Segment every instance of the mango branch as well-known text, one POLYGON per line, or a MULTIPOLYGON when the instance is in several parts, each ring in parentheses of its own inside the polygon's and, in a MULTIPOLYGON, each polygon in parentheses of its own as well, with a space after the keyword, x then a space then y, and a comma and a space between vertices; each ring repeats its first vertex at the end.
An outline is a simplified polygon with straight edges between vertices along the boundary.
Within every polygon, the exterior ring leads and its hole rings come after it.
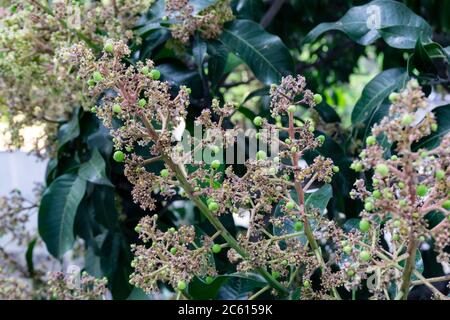
MULTIPOLYGON (((232 248, 245 259, 249 257, 248 253, 244 250, 215 215, 211 212, 199 196, 195 195, 191 185, 187 180, 183 171, 171 158, 171 157, 165 154, 161 154, 161 157, 166 164, 173 172, 190 199, 191 199, 202 213, 220 234, 231 248, 232 248)), ((280 294, 284 295, 288 294, 288 290, 262 267, 254 269, 268 282, 270 286, 277 290, 280 294)), ((156 141, 159 139, 158 134, 148 119, 141 113, 141 119, 148 132, 150 138, 156 141)))

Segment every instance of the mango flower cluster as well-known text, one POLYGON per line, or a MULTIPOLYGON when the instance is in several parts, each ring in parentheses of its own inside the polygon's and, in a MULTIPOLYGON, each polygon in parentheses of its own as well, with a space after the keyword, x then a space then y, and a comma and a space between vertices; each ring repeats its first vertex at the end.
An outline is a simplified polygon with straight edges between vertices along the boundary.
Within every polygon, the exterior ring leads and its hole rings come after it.
MULTIPOLYGON (((356 172, 367 172, 373 169, 373 176, 371 180, 360 179, 355 182, 355 188, 351 193, 352 197, 361 199, 364 203, 360 228, 368 239, 376 237, 381 231, 390 244, 389 260, 394 261, 383 270, 379 276, 386 286, 392 281, 401 277, 396 263, 406 259, 403 275, 414 273, 414 263, 417 249, 421 243, 434 242, 434 247, 438 254, 437 261, 449 264, 449 255, 445 250, 450 243, 449 237, 450 219, 450 181, 449 177, 450 163, 450 138, 448 134, 442 137, 440 143, 429 150, 417 142, 438 130, 438 124, 417 81, 412 79, 402 92, 391 94, 390 99, 392 103, 388 115, 372 129, 372 135, 366 138, 366 148, 360 153, 360 158, 351 165, 356 172), (430 214, 440 216, 440 221, 432 227, 429 222, 430 214)), ((403 282, 403 294, 407 294, 409 281, 404 277, 403 282)))
POLYGON ((107 282, 106 278, 96 278, 84 272, 79 275, 75 274, 75 275, 62 272, 51 272, 48 276, 47 282, 44 288, 39 293, 39 295, 48 300, 104 300, 107 292, 107 282))
MULTIPOLYGON (((291 277, 290 282, 299 281, 299 276, 306 289, 316 296, 325 296, 343 281, 343 273, 333 273, 323 260, 314 237, 323 231, 310 229, 309 219, 318 219, 316 210, 305 206, 305 193, 309 191, 314 183, 328 183, 339 169, 331 160, 319 155, 311 163, 300 167, 300 160, 306 153, 320 146, 324 141, 324 136, 315 136, 312 123, 305 121, 299 126, 294 126, 294 115, 299 104, 311 107, 320 102, 321 97, 305 89, 305 79, 301 77, 285 77, 279 86, 272 86, 273 106, 277 114, 287 116, 288 127, 281 127, 258 116, 253 121, 256 127, 263 128, 267 132, 279 129, 287 138, 269 142, 266 134, 258 134, 258 139, 267 143, 280 143, 281 149, 278 153, 268 156, 266 151, 260 150, 245 163, 247 169, 244 175, 235 174, 231 165, 221 170, 223 163, 217 158, 210 163, 189 163, 195 170, 188 171, 183 160, 196 151, 182 149, 172 133, 186 118, 190 89, 184 86, 173 96, 167 83, 159 81, 160 73, 149 60, 131 65, 123 64, 124 58, 131 52, 123 42, 117 41, 97 59, 91 50, 82 45, 76 45, 64 54, 67 63, 78 66, 78 76, 89 85, 87 94, 96 100, 102 98, 93 110, 110 129, 117 149, 113 156, 116 161, 125 163, 125 174, 134 186, 133 197, 144 209, 155 209, 152 193, 170 197, 176 194, 189 197, 218 229, 217 233, 210 237, 204 237, 200 243, 195 243, 193 229, 187 226, 162 232, 156 228, 156 216, 144 218, 136 229, 145 245, 133 246, 135 257, 133 264, 136 271, 129 281, 149 292, 157 289, 159 280, 168 284, 182 292, 195 274, 210 281, 216 270, 209 263, 209 253, 219 253, 224 247, 231 246, 228 255, 232 262, 239 262, 238 269, 242 271, 258 270, 278 286, 278 279, 291 277), (234 239, 216 218, 225 214, 240 214, 249 213, 249 226, 246 233, 234 239), (310 278, 318 265, 329 275, 322 293, 313 293, 310 287, 310 278), (165 167, 159 174, 147 171, 146 165, 157 161, 164 163, 165 167), (308 250, 295 239, 300 234, 306 233, 313 250, 308 250), (274 217, 270 214, 280 202, 285 213, 282 217, 274 217), (146 159, 134 150, 144 147, 150 151, 151 157, 146 159), (283 231, 278 235, 272 235, 268 230, 275 224, 283 231), (293 223, 296 232, 283 228, 286 222, 293 223), (226 244, 213 243, 221 237, 226 240, 226 244), (291 267, 298 271, 294 274, 288 274, 291 267), (281 242, 289 244, 286 249, 282 248, 281 242), (292 190, 296 190, 298 196, 293 196, 292 190)), ((222 127, 223 120, 235 113, 235 105, 214 100, 211 109, 204 109, 194 123, 215 132, 198 141, 195 148, 210 148, 212 154, 218 154, 226 147, 234 143, 235 131, 225 131, 222 127), (216 139, 220 135, 227 136, 220 145, 216 139)))
POLYGON ((184 44, 188 43, 191 37, 197 30, 204 39, 216 39, 221 33, 223 28, 223 24, 234 19, 233 13, 230 4, 230 0, 220 0, 197 13, 193 4, 191 4, 189 0, 166 0, 166 11, 169 15, 165 18, 171 19, 171 29, 172 37, 184 44))
POLYGON ((82 94, 83 83, 77 81, 76 76, 64 65, 59 63, 55 58, 59 50, 82 40, 94 47, 103 47, 106 35, 119 39, 129 40, 134 36, 131 30, 140 12, 145 12, 151 5, 154 0, 112 1, 59 1, 50 2, 37 0, 21 1, 6 1, 5 6, 0 9, 0 115, 4 115, 9 122, 8 130, 10 147, 20 147, 23 143, 22 128, 41 124, 44 128, 43 136, 36 140, 35 152, 43 155, 52 144, 59 124, 69 118, 74 108, 84 104, 85 100, 82 94))

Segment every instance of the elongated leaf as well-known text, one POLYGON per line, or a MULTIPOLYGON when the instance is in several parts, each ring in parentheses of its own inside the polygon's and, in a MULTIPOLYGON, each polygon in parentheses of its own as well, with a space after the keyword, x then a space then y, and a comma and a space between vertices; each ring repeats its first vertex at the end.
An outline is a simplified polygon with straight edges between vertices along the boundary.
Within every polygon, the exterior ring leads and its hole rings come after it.
POLYGON ((438 124, 438 130, 435 132, 419 141, 417 144, 413 145, 413 149, 425 148, 430 149, 434 148, 439 145, 441 138, 450 132, 450 104, 441 106, 433 110, 438 124))
POLYGON ((98 149, 93 149, 91 159, 87 162, 81 165, 78 173, 79 177, 92 183, 97 184, 109 186, 113 186, 106 175, 105 170, 105 162, 98 149))
POLYGON ((227 63, 228 55, 229 53, 227 48, 218 41, 212 41, 207 43, 207 51, 209 55, 208 64, 208 77, 212 83, 212 87, 215 88, 221 79, 224 74, 227 63))
POLYGON ((37 240, 37 238, 34 238, 28 245, 25 255, 25 258, 27 266, 28 273, 31 275, 29 276, 33 276, 35 271, 34 266, 33 257, 33 253, 37 240))
POLYGON ((307 195, 305 202, 305 206, 306 210, 310 209, 314 209, 319 210, 319 211, 322 215, 324 211, 325 210, 327 205, 333 194, 331 185, 327 184, 325 184, 319 189, 315 192, 309 195, 307 195))
POLYGON ((85 193, 86 187, 86 181, 73 174, 66 174, 55 179, 45 192, 42 198, 39 210, 38 225, 40 234, 46 245, 49 252, 57 258, 61 258, 64 253, 72 248, 74 240, 74 222, 77 209, 85 193))
POLYGON ((312 42, 324 33, 328 31, 335 30, 343 32, 353 40, 362 45, 367 45, 371 44, 380 38, 384 39, 389 46, 396 48, 411 49, 415 47, 416 41, 421 37, 424 42, 431 41, 432 32, 431 28, 425 20, 413 12, 403 4, 397 1, 387 0, 375 0, 365 5, 352 7, 341 19, 336 22, 330 23, 323 23, 314 28, 305 38, 303 42, 312 42))
POLYGON ((74 139, 80 135, 79 116, 80 112, 80 108, 76 108, 74 112, 70 121, 66 123, 61 126, 58 132, 58 136, 59 148, 60 148, 65 145, 69 141, 74 139))
POLYGON ((227 48, 247 64, 259 80, 267 84, 279 82, 282 76, 294 73, 294 65, 293 60, 288 50, 279 37, 268 33, 258 24, 249 20, 235 20, 227 25, 219 39, 227 48))
POLYGON ((366 85, 362 93, 353 110, 351 118, 354 125, 357 125, 364 122, 379 108, 382 103, 389 95, 392 92, 403 87, 408 77, 408 76, 404 68, 395 68, 393 69, 389 69, 384 71, 379 74, 366 85))

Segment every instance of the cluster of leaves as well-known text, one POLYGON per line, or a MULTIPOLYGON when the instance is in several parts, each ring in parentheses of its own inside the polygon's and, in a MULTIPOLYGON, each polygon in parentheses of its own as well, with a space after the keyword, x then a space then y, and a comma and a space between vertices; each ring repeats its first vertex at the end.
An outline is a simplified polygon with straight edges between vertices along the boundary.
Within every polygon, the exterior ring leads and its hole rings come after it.
MULTIPOLYGON (((362 201, 352 198, 350 194, 356 179, 368 180, 370 193, 373 171, 361 172, 372 166, 363 159, 352 165, 367 141, 372 144, 372 128, 390 113, 390 93, 403 89, 411 78, 417 79, 427 95, 433 90, 448 91, 449 76, 448 69, 449 52, 446 20, 434 19, 440 8, 413 7, 420 15, 426 10, 431 25, 401 2, 388 0, 362 1, 247 1, 158 1, 137 21, 134 31, 138 39, 129 41, 130 57, 121 62, 140 70, 150 57, 149 71, 155 66, 172 100, 180 91, 187 91, 190 103, 183 115, 186 129, 192 132, 195 119, 217 99, 223 101, 252 89, 242 101, 237 101, 232 117, 223 119, 223 128, 251 127, 253 121, 271 117, 270 99, 271 85, 280 83, 283 77, 300 72, 306 77, 312 90, 321 92, 347 81, 355 69, 355 60, 369 53, 367 48, 374 48, 378 56, 383 56, 382 71, 366 85, 352 111, 350 128, 345 128, 336 108, 340 98, 337 91, 327 91, 326 98, 312 109, 304 108, 295 112, 294 123, 314 122, 314 137, 320 137, 321 144, 301 155, 310 166, 318 156, 331 159, 339 169, 330 182, 305 198, 305 204, 312 209, 314 234, 323 240, 314 245, 302 229, 298 236, 282 243, 297 246, 293 240, 303 245, 308 242, 313 250, 323 251, 325 261, 335 261, 328 247, 329 240, 337 246, 339 261, 331 266, 340 270, 334 277, 320 277, 320 263, 314 262, 294 276, 278 264, 264 266, 269 273, 262 275, 245 272, 254 268, 241 262, 239 271, 223 252, 213 255, 215 271, 193 273, 199 277, 160 278, 191 298, 236 298, 247 297, 257 292, 264 297, 271 297, 265 288, 269 284, 279 287, 280 279, 293 287, 289 298, 348 297, 351 290, 361 299, 369 296, 363 280, 376 270, 367 265, 380 259, 388 265, 393 257, 380 257, 376 254, 390 249, 378 232, 370 232, 371 241, 375 241, 377 249, 363 249, 369 234, 354 232, 360 222, 360 212, 368 220, 364 209, 378 209, 377 201, 365 201, 369 195, 361 194, 362 201), (210 34, 201 24, 218 22, 210 34), (231 8, 234 18, 225 10, 215 11, 214 6, 231 8), (183 3, 190 3, 190 9, 179 13, 183 3), (354 230, 346 236, 340 229, 354 230), (166 10, 169 2, 175 10, 166 10), (358 248, 349 252, 348 246, 358 248)), ((39 208, 39 232, 51 254, 59 258, 72 247, 76 237, 85 240, 86 270, 97 277, 107 276, 114 298, 127 298, 133 290, 128 277, 139 263, 134 261, 130 246, 140 241, 134 229, 140 219, 149 214, 136 203, 135 187, 123 174, 123 165, 113 160, 116 148, 131 148, 140 159, 150 158, 150 150, 139 145, 125 143, 116 135, 112 137, 94 113, 87 112, 72 101, 68 103, 63 92, 58 100, 68 104, 70 120, 58 125, 56 151, 49 163, 46 179, 46 189, 39 208)), ((195 226, 196 237, 213 238, 218 227, 206 219, 200 203, 184 198, 185 194, 177 192, 170 198, 160 193, 154 194, 151 207, 158 213, 158 227, 164 231, 187 224, 195 226)), ((449 105, 431 105, 428 110, 437 128, 411 145, 411 153, 436 148, 449 130, 449 105)), ((417 249, 415 269, 425 277, 444 276, 444 271, 433 250, 422 250, 420 245, 417 249)), ((295 222, 282 218, 287 205, 281 198, 265 213, 284 222, 273 228, 273 236, 278 237, 296 233, 295 222)), ((88 81, 77 81, 71 69, 64 71, 82 98, 87 98, 84 89, 93 90, 110 76, 99 69, 101 79, 90 71, 88 81)), ((384 150, 379 156, 387 160, 394 156, 401 158, 392 139, 381 131, 376 145, 384 150)), ((237 225, 231 214, 222 214, 217 218, 233 239, 248 231, 237 225)), ((439 211, 425 214, 420 236, 428 235, 428 230, 444 221, 446 213, 439 211)), ((98 47, 113 51, 118 37, 106 33, 92 50, 92 60, 101 57, 98 47), (104 43, 106 36, 115 39, 110 43, 104 43)), ((151 177, 159 176, 165 168, 161 162, 155 161, 144 166, 151 177)), ((388 295, 406 298, 407 289, 387 287, 388 295)), ((114 115, 108 118, 108 125, 118 128, 128 120, 114 115)), ((289 117, 274 116, 275 126, 288 127, 289 117)), ((103 118, 105 105, 103 99, 95 102, 95 112, 103 118)), ((240 245, 250 252, 261 250, 244 241, 240 245)), ((247 169, 235 164, 233 171, 241 177, 247 169)), ((277 261, 280 249, 274 249, 266 253, 277 261)), ((79 37, 67 42, 63 47, 85 39, 79 37)), ((434 246, 433 239, 426 237, 422 243, 434 246)), ((393 270, 390 279, 403 283, 393 270)), ((295 256, 288 259, 288 265, 297 265, 295 256)), ((129 112, 130 105, 121 105, 120 110, 129 112)), ((192 251, 192 244, 178 249, 192 251)), ((423 279, 413 279, 415 284, 424 284, 423 279)), ((59 57, 71 59, 58 49, 59 57)), ((370 218, 372 229, 379 221, 370 218)), ((401 258, 404 247, 396 248, 401 258)), ((107 95, 106 101, 112 102, 115 97, 107 95)), ((386 292, 371 294, 381 298, 386 292)), ((223 213, 233 208, 220 208, 223 213)), ((171 177, 174 170, 167 168, 171 177)), ((413 131, 418 122, 412 122, 413 131)), ((398 264, 404 268, 403 260, 398 264)))

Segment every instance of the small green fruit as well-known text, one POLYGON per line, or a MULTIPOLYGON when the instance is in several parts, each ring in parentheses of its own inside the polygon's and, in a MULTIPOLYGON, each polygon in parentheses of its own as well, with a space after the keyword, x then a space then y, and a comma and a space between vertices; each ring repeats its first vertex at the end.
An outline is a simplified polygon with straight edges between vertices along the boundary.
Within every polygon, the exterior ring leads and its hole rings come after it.
POLYGON ((348 255, 351 254, 352 250, 352 247, 348 245, 347 245, 343 247, 343 251, 348 255))
POLYGON ((100 72, 96 71, 93 74, 93 79, 95 82, 99 82, 103 80, 103 77, 100 72))
POLYGON ((309 280, 305 280, 303 281, 303 285, 305 288, 309 288, 311 284, 309 280))
POLYGON ((406 114, 402 117, 401 124, 403 126, 409 126, 414 120, 414 116, 410 114, 406 114))
POLYGON ((177 253, 177 248, 173 247, 170 249, 170 253, 174 255, 177 253))
POLYGON ((360 259, 365 262, 369 261, 371 258, 371 254, 367 251, 361 251, 359 255, 360 259))
POLYGON ((259 160, 265 160, 267 157, 266 152, 265 152, 262 150, 261 150, 257 152, 256 155, 256 159, 259 160))
POLYGON ((404 182, 400 182, 399 181, 398 186, 400 189, 404 189, 405 187, 405 183, 404 182))
POLYGON ((301 221, 297 221, 296 223, 295 221, 294 227, 295 231, 299 232, 300 231, 303 229, 303 223, 301 221))
POLYGON ((363 170, 363 166, 362 163, 358 162, 353 164, 352 163, 353 167, 352 169, 356 172, 361 172, 363 170))
POLYGON ((376 167, 375 171, 381 176, 385 176, 389 173, 389 169, 387 165, 385 164, 378 164, 376 167))
POLYGON ((142 98, 142 100, 141 98, 138 102, 138 104, 141 108, 145 107, 145 106, 147 102, 146 100, 142 98))
POLYGON ((277 271, 272 271, 272 276, 274 279, 278 279, 280 277, 280 273, 277 271))
POLYGON ((351 269, 347 271, 347 274, 349 277, 353 277, 355 273, 355 271, 351 269))
POLYGON ((181 280, 180 280, 177 285, 178 289, 182 291, 186 289, 187 287, 187 285, 185 281, 181 280))
POLYGON ((450 198, 449 200, 445 200, 443 203, 442 207, 447 210, 450 210, 450 198))
POLYGON ((255 134, 255 137, 258 141, 261 137, 261 132, 260 134, 259 132, 255 134))
POLYGON ((391 155, 391 160, 393 161, 397 161, 398 160, 398 156, 397 155, 393 155, 392 157, 391 155))
POLYGON ((113 155, 113 159, 117 162, 123 162, 125 158, 125 154, 122 151, 118 150, 119 151, 115 151, 115 153, 113 155))
POLYGON ((396 228, 399 228, 401 225, 401 221, 400 220, 396 220, 393 222, 393 226, 396 228))
POLYGON ((400 95, 398 93, 394 92, 392 92, 389 96, 389 101, 390 99, 391 103, 394 103, 398 101, 400 97, 400 95))
POLYGON ((436 123, 432 123, 434 124, 431 124, 431 130, 432 132, 436 132, 438 129, 438 125, 436 123))
POLYGON ((362 232, 366 232, 369 231, 370 227, 370 222, 366 219, 362 219, 359 224, 359 228, 362 232))
POLYGON ((333 170, 334 173, 338 173, 340 170, 341 169, 337 166, 333 166, 332 170, 333 170))
POLYGON ((160 176, 163 178, 165 178, 169 177, 169 170, 167 169, 162 169, 160 172, 160 176))
POLYGON ((88 86, 92 87, 93 86, 95 85, 95 81, 93 79, 89 79, 87 82, 88 86))
POLYGON ((321 103, 323 100, 322 96, 319 94, 314 94, 314 102, 316 105, 321 103))
POLYGON ((263 121, 262 117, 258 116, 256 116, 253 120, 254 125, 259 127, 260 126, 261 126, 263 121))
POLYGON ((292 153, 296 153, 298 150, 298 148, 294 146, 293 147, 292 146, 290 150, 292 153))
POLYGON ((381 197, 381 192, 378 190, 374 190, 372 194, 372 196, 376 199, 380 199, 381 197))
POLYGON ((211 164, 211 168, 215 170, 217 170, 220 166, 221 165, 220 161, 216 159, 217 160, 213 160, 211 164))
POLYGON ((373 203, 369 201, 370 202, 366 202, 364 206, 365 210, 370 212, 371 211, 374 209, 374 205, 373 203))
POLYGON ((426 195, 428 191, 427 187, 424 185, 419 185, 418 187, 417 185, 416 191, 417 195, 422 197, 426 195))
POLYGON ((114 104, 112 109, 114 113, 120 113, 122 110, 120 105, 118 104, 114 104))
POLYGON ((212 252, 216 254, 220 253, 222 249, 222 247, 218 244, 214 244, 212 247, 212 252))
POLYGON ((392 238, 394 241, 398 241, 400 238, 401 237, 397 234, 394 234, 392 237, 392 238))
POLYGON ((150 76, 151 76, 153 80, 158 80, 160 78, 161 74, 159 70, 155 69, 153 69, 152 71, 151 69, 150 76))
POLYGON ((368 136, 366 139, 366 144, 370 146, 370 145, 374 145, 376 142, 376 137, 374 136, 368 136))
POLYGON ((323 143, 324 143, 325 139, 325 136, 323 135, 321 135, 317 137, 320 142, 323 143))
POLYGON ((148 66, 145 66, 141 68, 141 70, 142 74, 147 75, 145 76, 149 75, 150 71, 148 66))
POLYGON ((445 177, 445 171, 443 170, 440 170, 436 171, 435 175, 436 179, 441 180, 445 177))
POLYGON ((104 47, 104 51, 108 53, 112 53, 114 49, 114 47, 112 43, 106 43, 104 47))
POLYGON ((294 209, 295 205, 295 203, 291 201, 287 203, 286 206, 287 209, 290 210, 294 209))
POLYGON ((296 106, 294 105, 290 105, 287 110, 289 113, 294 113, 296 110, 296 106))
POLYGON ((209 285, 210 284, 214 281, 214 278, 210 276, 207 276, 205 279, 205 283, 209 285))
POLYGON ((213 201, 209 203, 208 208, 209 210, 213 212, 217 212, 219 210, 219 206, 217 202, 216 202, 213 201))

